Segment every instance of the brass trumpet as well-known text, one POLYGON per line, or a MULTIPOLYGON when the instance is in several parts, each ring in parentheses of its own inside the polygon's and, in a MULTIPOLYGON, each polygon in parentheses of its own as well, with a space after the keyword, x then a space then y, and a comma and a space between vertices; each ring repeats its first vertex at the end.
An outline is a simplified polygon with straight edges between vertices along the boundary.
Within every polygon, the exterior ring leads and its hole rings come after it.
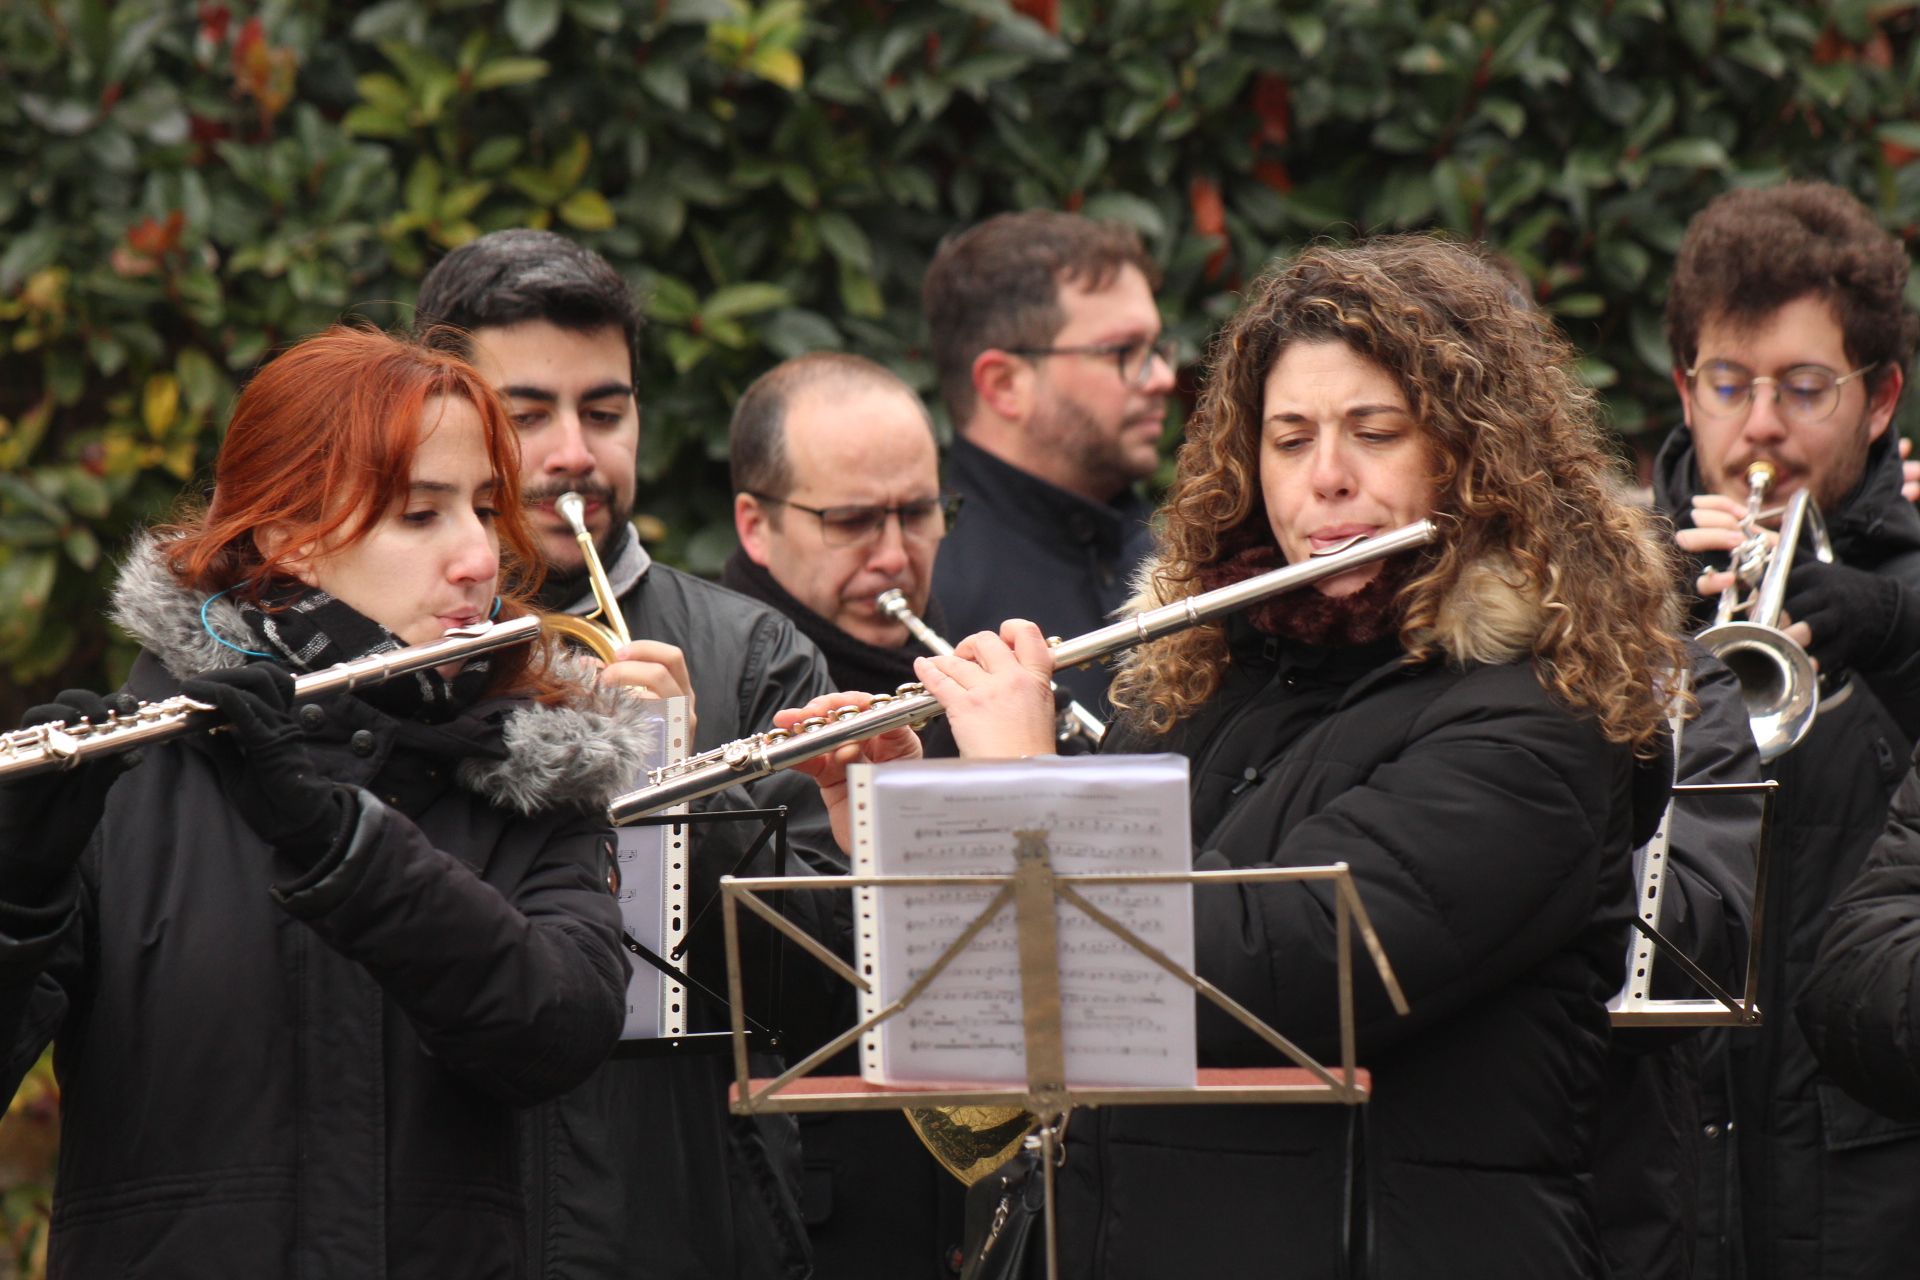
POLYGON ((566 492, 555 502, 556 509, 572 528, 583 555, 596 607, 592 613, 583 616, 556 612, 542 617, 546 628, 570 639, 590 650, 603 662, 612 662, 615 649, 631 642, 631 637, 607 577, 592 537, 585 524, 584 501, 578 493, 566 492))
MULTIPOLYGON (((922 645, 938 655, 952 655, 954 647, 914 613, 901 590, 895 587, 877 597, 876 604, 885 613, 901 622, 922 645)), ((1069 697, 1058 713, 1056 738, 1063 745, 1084 740, 1091 748, 1098 748, 1106 731, 1106 725, 1099 717, 1069 697)), ((1057 682, 1049 682, 1056 696, 1062 692, 1057 682)))
POLYGON ((1786 584, 1803 533, 1810 534, 1817 560, 1830 564, 1834 557, 1824 521, 1805 489, 1795 494, 1782 509, 1777 542, 1770 542, 1763 524, 1765 499, 1776 475, 1774 464, 1760 459, 1747 468, 1748 506, 1741 525, 1745 540, 1731 554, 1729 568, 1735 579, 1720 596, 1714 625, 1698 633, 1697 640, 1725 664, 1739 680, 1753 735, 1763 760, 1771 760, 1796 747, 1809 730, 1819 710, 1818 675, 1806 650, 1779 628, 1786 584))

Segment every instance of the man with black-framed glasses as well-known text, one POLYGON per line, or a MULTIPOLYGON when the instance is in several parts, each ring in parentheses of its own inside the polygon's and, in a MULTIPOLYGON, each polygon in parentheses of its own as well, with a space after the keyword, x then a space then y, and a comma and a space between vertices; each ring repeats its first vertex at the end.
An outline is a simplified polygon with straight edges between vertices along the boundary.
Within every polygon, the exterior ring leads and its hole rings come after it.
MULTIPOLYGON (((934 567, 959 506, 956 496, 941 492, 936 443, 926 408, 908 385, 884 366, 858 355, 819 351, 784 361, 754 381, 737 401, 729 430, 735 525, 741 544, 726 563, 721 583, 782 613, 821 650, 838 689, 885 692, 914 679, 913 660, 930 652, 875 601, 893 589, 938 633, 949 626, 929 594, 934 567)), ((963 1187, 932 1158, 897 1114, 848 1113, 802 1118, 803 1207, 818 1277, 888 1277, 892 1280, 950 1280, 961 1240, 963 1187)), ((930 755, 957 755, 943 718, 921 731, 930 755)), ((858 1071, 850 1061, 823 1069, 828 1074, 858 1071)))
MULTIPOLYGON (((1819 663, 1821 710, 1805 741, 1768 768, 1781 784, 1774 816, 1765 957, 1760 990, 1764 1026, 1730 1032, 1704 1078, 1727 1081, 1725 1096, 1709 1087, 1698 1129, 1702 1172, 1696 1276, 1875 1277, 1909 1273, 1920 1247, 1920 1128, 1877 1113, 1824 1073, 1793 1006, 1819 971, 1814 959, 1831 904, 1847 890, 1881 831, 1920 730, 1920 518, 1900 493, 1901 469, 1892 423, 1920 331, 1904 296, 1910 268, 1906 251, 1853 196, 1827 184, 1795 183, 1723 194, 1689 224, 1670 285, 1666 324, 1684 419, 1656 459, 1655 501, 1676 520, 1678 545, 1700 559, 1692 587, 1704 615, 1727 583, 1726 554, 1741 540, 1749 466, 1764 459, 1775 469, 1770 505, 1807 491, 1827 519, 1837 563, 1819 564, 1803 545, 1787 584, 1784 627, 1819 663)), ((1842 1035, 1862 1024, 1864 1000, 1852 992, 1826 1025, 1842 1035)))
POLYGON ((736 403, 729 431, 735 526, 741 544, 723 568, 722 584, 777 609, 822 650, 837 688, 886 691, 913 679, 912 659, 929 654, 898 619, 879 607, 877 598, 898 589, 911 610, 939 632, 949 625, 930 596, 936 559, 962 505, 959 496, 941 490, 936 439, 926 409, 912 389, 891 370, 863 356, 818 351, 784 361, 755 380, 736 403))
MULTIPOLYGON (((1159 467, 1168 397, 1174 387, 1176 350, 1164 334, 1153 292, 1158 275, 1138 236, 1128 228, 1062 212, 1031 211, 997 216, 944 242, 927 272, 922 293, 932 356, 956 435, 947 458, 946 485, 966 497, 968 518, 943 547, 933 591, 958 634, 995 629, 1009 617, 1029 617, 1052 635, 1071 636, 1103 624, 1128 597, 1133 573, 1150 548, 1149 505, 1138 489, 1159 467)), ((1097 668, 1059 673, 1058 683, 1088 707, 1103 708, 1109 672, 1097 668)))

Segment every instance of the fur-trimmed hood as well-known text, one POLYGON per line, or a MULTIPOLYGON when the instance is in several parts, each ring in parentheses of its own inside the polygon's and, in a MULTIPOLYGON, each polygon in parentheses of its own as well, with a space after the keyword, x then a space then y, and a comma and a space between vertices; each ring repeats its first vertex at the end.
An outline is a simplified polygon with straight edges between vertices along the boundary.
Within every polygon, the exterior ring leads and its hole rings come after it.
MULTIPOLYGON (((655 747, 654 723, 642 701, 617 688, 598 686, 588 665, 562 653, 556 671, 578 688, 572 700, 558 707, 527 703, 509 712, 501 729, 505 759, 470 756, 456 770, 461 786, 497 804, 526 814, 562 805, 604 806, 613 796, 630 788, 655 747)), ((138 535, 114 587, 110 618, 135 638, 177 682, 204 671, 240 666, 245 660, 241 654, 217 642, 201 624, 201 601, 173 578, 154 534, 138 535)), ((249 631, 237 606, 223 596, 206 608, 206 621, 217 633, 234 638, 249 631)))
MULTIPOLYGON (((1468 568, 1440 604, 1434 626, 1416 638, 1433 643, 1455 663, 1499 665, 1530 655, 1546 626, 1546 607, 1524 593, 1521 575, 1504 556, 1488 556, 1468 568)), ((1135 575, 1133 594, 1121 612, 1121 617, 1169 603, 1158 589, 1156 574, 1165 561, 1158 552, 1143 563, 1135 575)))

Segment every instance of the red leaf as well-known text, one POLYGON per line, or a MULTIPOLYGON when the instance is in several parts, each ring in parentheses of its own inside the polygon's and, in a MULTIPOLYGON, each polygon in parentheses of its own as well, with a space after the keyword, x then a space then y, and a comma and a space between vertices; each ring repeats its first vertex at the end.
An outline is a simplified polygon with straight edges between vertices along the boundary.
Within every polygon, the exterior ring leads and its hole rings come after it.
POLYGON ((1057 34, 1059 29, 1058 0, 1012 0, 1012 6, 1014 10, 1030 18, 1050 32, 1057 34))
POLYGON ((1270 74, 1262 74, 1256 80, 1253 93, 1253 108, 1260 121, 1260 136, 1265 140, 1276 145, 1284 145, 1290 136, 1290 88, 1286 78, 1270 74))
POLYGON ((1211 235, 1225 235, 1224 206, 1218 186, 1209 178, 1197 176, 1190 183, 1189 196, 1195 230, 1200 234, 1211 235))

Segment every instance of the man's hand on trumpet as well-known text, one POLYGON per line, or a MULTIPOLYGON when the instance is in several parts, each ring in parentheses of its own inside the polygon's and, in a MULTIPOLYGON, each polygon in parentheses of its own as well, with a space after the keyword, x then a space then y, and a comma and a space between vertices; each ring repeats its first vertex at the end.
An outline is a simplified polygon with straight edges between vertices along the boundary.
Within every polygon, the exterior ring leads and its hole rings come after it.
MULTIPOLYGON (((1676 545, 1692 555, 1729 555, 1743 544, 1747 537, 1745 504, 1718 494, 1707 493, 1694 496, 1691 509, 1692 528, 1678 530, 1675 535, 1676 545)), ((1820 655, 1814 650, 1812 629, 1804 622, 1795 621, 1793 581, 1801 565, 1796 562, 1794 574, 1789 576, 1788 594, 1779 619, 1780 630, 1808 651, 1818 670, 1820 655)), ((1710 599, 1735 586, 1735 574, 1730 570, 1707 569, 1696 578, 1695 591, 1704 599, 1710 599)), ((1760 529, 1770 551, 1778 544, 1778 534, 1772 530, 1760 529)))
POLYGON ((659 641, 636 640, 614 649, 613 660, 601 668, 599 683, 632 689, 641 696, 649 698, 686 697, 688 734, 692 738, 697 722, 694 703, 694 693, 684 653, 679 647, 659 641))

